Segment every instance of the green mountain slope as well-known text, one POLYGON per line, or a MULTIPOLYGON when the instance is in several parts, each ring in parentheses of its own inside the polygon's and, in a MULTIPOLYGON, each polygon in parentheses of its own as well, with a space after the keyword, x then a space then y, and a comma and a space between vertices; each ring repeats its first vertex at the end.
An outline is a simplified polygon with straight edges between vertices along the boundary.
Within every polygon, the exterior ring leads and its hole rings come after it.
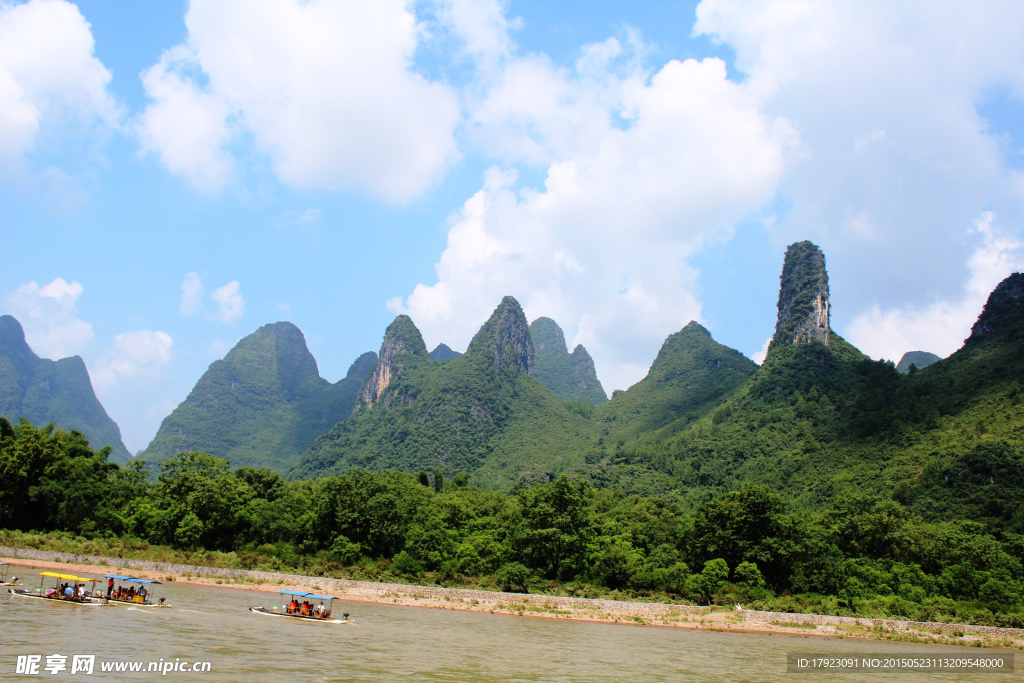
POLYGON ((545 386, 561 398, 568 400, 581 400, 595 405, 607 401, 607 396, 597 376, 592 358, 582 345, 578 345, 571 354, 568 352, 563 331, 553 319, 542 317, 535 320, 528 326, 534 347, 534 376, 545 386))
POLYGON ((318 438, 291 475, 295 478, 309 478, 342 472, 352 467, 414 471, 436 467, 472 473, 475 479, 493 486, 509 487, 521 479, 569 467, 572 454, 580 452, 592 442, 593 422, 574 410, 530 375, 534 368, 534 351, 526 321, 518 302, 507 296, 474 338, 466 353, 446 363, 431 362, 419 332, 408 316, 399 316, 387 329, 378 360, 360 394, 360 406, 355 413, 318 438))
POLYGON ((161 462, 183 451, 203 451, 229 460, 233 466, 267 467, 283 472, 292 467, 317 436, 352 412, 358 390, 376 360, 376 354, 369 351, 354 362, 345 378, 334 384, 320 377, 315 359, 309 352, 301 331, 291 323, 281 322, 264 326, 238 343, 223 360, 215 361, 197 383, 186 399, 163 422, 155 438, 140 456, 150 462, 161 462))
POLYGON ((897 371, 904 374, 910 372, 910 366, 913 365, 919 370, 942 359, 937 355, 929 352, 921 351, 912 351, 904 354, 896 366, 897 371))
POLYGON ((462 354, 453 350, 445 344, 441 343, 429 354, 430 358, 438 362, 442 362, 455 359, 462 355, 462 354))
POLYGON ((683 329, 667 338, 646 377, 625 391, 620 393, 598 412, 598 416, 611 418, 622 425, 618 430, 634 436, 647 432, 654 432, 677 420, 692 421, 744 382, 757 370, 758 366, 739 352, 714 341, 708 331, 698 323, 691 321, 683 329))
POLYGON ((892 362, 872 361, 829 329, 829 304, 824 259, 813 245, 802 243, 789 247, 780 290, 778 329, 765 362, 753 375, 696 420, 678 419, 656 431, 647 431, 618 445, 607 461, 578 468, 578 474, 596 484, 636 491, 676 490, 695 502, 718 492, 738 489, 747 483, 766 484, 812 509, 843 492, 897 498, 930 520, 969 519, 986 522, 991 528, 1024 531, 1024 510, 1020 504, 1024 491, 1024 393, 1024 346, 1024 276, 1014 274, 995 289, 965 345, 953 355, 911 375, 899 374, 892 362))
POLYGON ((127 463, 132 457, 122 442, 119 428, 107 414, 94 392, 87 369, 81 357, 75 356, 55 361, 39 358, 26 343, 23 330, 19 322, 11 315, 0 316, 0 414, 17 424, 19 418, 24 418, 37 425, 44 425, 52 422, 65 431, 76 430, 82 433, 96 450, 111 445, 110 462, 127 463))

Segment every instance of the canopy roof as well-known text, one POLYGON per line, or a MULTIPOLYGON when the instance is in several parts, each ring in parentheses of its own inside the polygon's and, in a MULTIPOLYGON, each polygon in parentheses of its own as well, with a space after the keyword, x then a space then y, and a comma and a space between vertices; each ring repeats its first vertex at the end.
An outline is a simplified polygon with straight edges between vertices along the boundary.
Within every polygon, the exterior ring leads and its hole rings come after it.
POLYGON ((129 581, 138 583, 151 584, 161 584, 161 582, 157 581, 138 578, 134 577, 117 575, 104 575, 105 578, 111 578, 120 580, 125 581, 129 581))
POLYGON ((94 579, 67 574, 63 574, 51 572, 43 572, 39 574, 42 576, 55 577, 59 579, 65 580, 84 581, 93 581, 97 579, 94 579))
POLYGON ((314 599, 325 600, 329 600, 338 599, 331 596, 323 596, 311 593, 298 591, 284 590, 280 590, 278 594, 284 594, 293 595, 301 597, 314 599))

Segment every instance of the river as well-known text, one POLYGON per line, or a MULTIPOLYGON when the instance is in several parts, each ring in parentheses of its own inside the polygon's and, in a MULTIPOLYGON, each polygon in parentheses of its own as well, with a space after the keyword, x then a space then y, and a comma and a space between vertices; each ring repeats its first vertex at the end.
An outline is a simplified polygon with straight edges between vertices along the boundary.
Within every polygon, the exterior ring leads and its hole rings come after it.
MULTIPOLYGON (((786 655, 790 652, 830 653, 838 656, 857 653, 916 654, 965 656, 965 647, 761 634, 742 634, 665 628, 601 624, 367 603, 335 602, 335 616, 349 611, 357 623, 344 625, 299 622, 249 613, 248 606, 270 606, 278 597, 272 593, 173 583, 156 586, 153 595, 166 597, 173 608, 86 607, 23 599, 4 593, 0 598, 0 678, 7 680, 55 679, 137 681, 303 681, 587 682, 780 681, 859 681, 858 673, 786 673, 786 655), (14 676, 18 655, 41 655, 43 668, 52 654, 67 655, 66 669, 54 675, 14 676), (209 672, 145 672, 147 664, 167 662, 211 662, 209 672), (101 662, 143 661, 143 673, 101 673, 101 662), (93 675, 70 674, 73 654, 96 655, 93 675)), ((872 674, 873 680, 902 682, 1024 680, 1019 669, 1015 674, 931 673, 872 674)), ((39 570, 17 567, 25 586, 39 586, 39 570)), ((985 654, 1010 654, 1005 651, 985 650, 985 654)))

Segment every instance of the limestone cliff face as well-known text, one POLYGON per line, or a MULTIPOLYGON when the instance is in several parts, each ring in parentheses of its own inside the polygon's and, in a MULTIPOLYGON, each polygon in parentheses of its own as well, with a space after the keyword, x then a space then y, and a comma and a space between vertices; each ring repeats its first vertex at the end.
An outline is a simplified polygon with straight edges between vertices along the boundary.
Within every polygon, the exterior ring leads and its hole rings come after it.
POLYGON ((607 397, 601 384, 597 377, 593 359, 582 345, 578 345, 570 355, 568 351, 563 331, 554 320, 541 316, 531 323, 529 329, 534 348, 534 376, 545 386, 561 398, 569 400, 582 400, 595 404, 606 402, 607 397))
POLYGON ((520 371, 532 375, 534 370, 534 348, 525 316, 519 303, 512 297, 506 296, 495 310, 491 317, 482 327, 470 344, 466 354, 485 355, 492 358, 495 371, 510 367, 516 368, 520 371))
POLYGON ((378 402, 391 382, 400 375, 412 363, 428 359, 429 357, 422 335, 409 316, 400 314, 388 327, 375 365, 359 393, 360 400, 373 405, 378 402))
POLYGON ((967 342, 977 341, 995 332, 1000 331, 1019 318, 1024 310, 1024 274, 1018 273, 1013 273, 997 285, 990 295, 977 321, 972 327, 971 334, 967 342))
POLYGON ((787 249, 781 277, 776 330, 771 346, 794 344, 816 340, 828 345, 830 340, 830 312, 828 278, 823 254, 820 248, 808 241, 791 244, 787 249))

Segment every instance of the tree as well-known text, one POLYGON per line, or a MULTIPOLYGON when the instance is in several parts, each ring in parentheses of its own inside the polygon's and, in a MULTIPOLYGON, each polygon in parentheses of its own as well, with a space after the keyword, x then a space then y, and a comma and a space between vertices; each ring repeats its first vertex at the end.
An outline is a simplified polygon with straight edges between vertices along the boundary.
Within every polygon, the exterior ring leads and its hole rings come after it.
POLYGON ((434 474, 433 487, 435 492, 439 493, 443 492, 444 488, 444 481, 443 470, 440 468, 434 468, 434 474))
POLYGON ((418 475, 418 482, 423 486, 430 488, 430 482, 428 474, 425 471, 421 470, 418 475))
POLYGON ((529 566, 539 569, 550 578, 571 577, 583 572, 587 543, 591 534, 589 515, 590 489, 582 482, 571 482, 564 475, 552 483, 529 490, 520 490, 518 498, 521 512, 522 525, 515 540, 516 549, 525 559, 529 566))

